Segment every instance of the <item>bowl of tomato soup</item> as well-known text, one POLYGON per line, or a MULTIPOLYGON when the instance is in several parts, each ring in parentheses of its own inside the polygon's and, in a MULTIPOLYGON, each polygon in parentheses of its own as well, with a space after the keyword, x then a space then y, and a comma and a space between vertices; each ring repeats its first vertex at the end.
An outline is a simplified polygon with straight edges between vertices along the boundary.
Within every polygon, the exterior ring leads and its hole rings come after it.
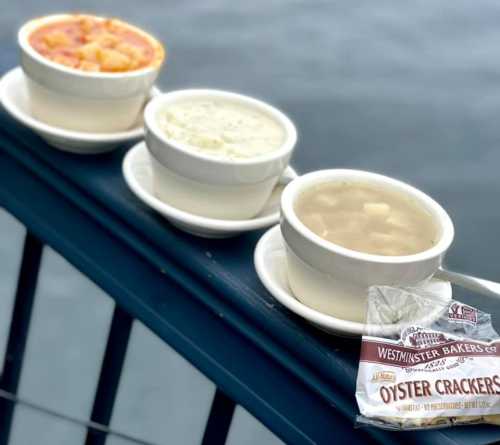
POLYGON ((165 51, 161 43, 148 33, 124 21, 90 15, 74 14, 59 14, 33 19, 22 26, 17 39, 21 49, 21 64, 26 77, 31 113, 38 119, 52 125, 76 131, 106 132, 127 130, 133 125, 141 111, 165 59, 165 51))

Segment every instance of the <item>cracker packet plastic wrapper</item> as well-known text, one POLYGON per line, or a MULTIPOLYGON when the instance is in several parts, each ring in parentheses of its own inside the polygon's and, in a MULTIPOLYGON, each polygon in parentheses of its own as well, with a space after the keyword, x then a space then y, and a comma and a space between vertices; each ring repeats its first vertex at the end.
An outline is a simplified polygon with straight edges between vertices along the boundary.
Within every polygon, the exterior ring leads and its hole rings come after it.
POLYGON ((357 424, 399 430, 424 429, 469 424, 486 423, 500 425, 500 338, 493 328, 490 315, 470 306, 454 300, 444 300, 438 296, 424 292, 420 289, 375 286, 369 289, 367 320, 367 335, 363 335, 356 389, 356 398, 361 415, 357 419, 357 424), (385 324, 381 335, 379 325, 385 324))

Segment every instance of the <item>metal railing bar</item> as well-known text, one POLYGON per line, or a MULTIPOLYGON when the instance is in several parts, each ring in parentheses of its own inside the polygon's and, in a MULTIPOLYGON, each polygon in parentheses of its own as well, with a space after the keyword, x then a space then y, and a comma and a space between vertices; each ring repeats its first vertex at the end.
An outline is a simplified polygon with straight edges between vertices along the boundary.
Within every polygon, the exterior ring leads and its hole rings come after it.
POLYGON ((224 445, 227 437, 232 420, 235 408, 235 402, 224 394, 219 388, 217 388, 214 397, 205 430, 202 442, 202 445, 224 445))
POLYGON ((158 445, 158 444, 140 439, 131 435, 119 432, 104 425, 91 421, 85 421, 43 406, 20 398, 14 394, 8 392, 0 389, 0 399, 4 399, 11 404, 15 404, 19 406, 23 406, 36 411, 40 412, 49 416, 57 418, 79 426, 82 426, 100 433, 114 436, 134 443, 138 445, 158 445))
MULTIPOLYGON (((101 366, 101 370, 94 401, 91 417, 91 422, 103 425, 109 425, 111 418, 121 376, 126 354, 132 326, 133 318, 126 312, 116 305, 115 307, 108 336, 107 346, 101 366)), ((96 435, 94 430, 89 429, 86 436, 85 445, 104 445, 106 438, 105 434, 96 435)))
MULTIPOLYGON (((17 392, 21 374, 25 349, 27 341, 39 271, 43 246, 42 242, 27 230, 25 238, 22 258, 13 310, 2 375, 0 379, 0 388, 11 393, 17 392)), ((14 406, 4 400, 0 400, 0 445, 8 445, 14 406)))

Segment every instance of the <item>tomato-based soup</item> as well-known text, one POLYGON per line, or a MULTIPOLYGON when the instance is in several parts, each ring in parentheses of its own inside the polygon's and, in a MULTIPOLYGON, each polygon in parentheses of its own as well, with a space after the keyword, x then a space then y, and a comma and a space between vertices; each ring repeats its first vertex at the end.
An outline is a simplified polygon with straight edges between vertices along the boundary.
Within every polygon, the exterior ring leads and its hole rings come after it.
POLYGON ((154 44, 152 39, 135 31, 125 23, 114 19, 103 19, 86 16, 76 16, 71 18, 44 25, 32 32, 29 38, 29 42, 35 50, 45 57, 52 61, 69 67, 86 71, 103 72, 123 72, 141 69, 162 61, 163 55, 163 50, 160 44, 154 44))

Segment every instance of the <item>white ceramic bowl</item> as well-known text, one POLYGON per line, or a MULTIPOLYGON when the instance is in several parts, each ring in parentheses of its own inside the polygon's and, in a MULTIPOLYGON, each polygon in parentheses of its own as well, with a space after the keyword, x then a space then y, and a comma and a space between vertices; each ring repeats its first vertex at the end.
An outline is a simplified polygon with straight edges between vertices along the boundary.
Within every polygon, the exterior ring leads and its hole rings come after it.
MULTIPOLYGON (((287 272, 286 250, 279 226, 275 226, 262 235, 255 249, 254 262, 257 274, 265 288, 282 304, 291 311, 324 331, 337 335, 346 336, 359 336, 363 335, 382 336, 389 336, 399 332, 403 327, 402 323, 390 324, 368 324, 340 318, 318 311, 303 303, 296 298, 290 288, 287 272)), ((424 283, 415 290, 419 293, 430 296, 436 303, 432 309, 428 311, 422 316, 421 312, 415 314, 414 324, 426 325, 436 319, 442 313, 443 309, 453 296, 450 282, 432 279, 424 283)))
POLYGON ((403 182, 381 175, 364 171, 338 169, 313 172, 297 178, 286 187, 281 197, 281 231, 286 244, 288 277, 291 288, 297 298, 305 304, 319 311, 342 319, 363 322, 366 314, 367 288, 372 285, 414 286, 433 276, 440 266, 443 258, 453 239, 454 231, 452 221, 444 209, 430 197, 417 189, 403 182), (435 219, 440 231, 440 239, 432 248, 416 254, 404 256, 385 256, 362 253, 348 249, 327 241, 315 234, 300 221, 294 210, 294 203, 299 194, 314 185, 321 183, 342 180, 370 183, 394 189, 411 196, 419 202, 435 219))
POLYGON ((242 233, 266 228, 279 222, 280 214, 280 199, 284 186, 283 182, 294 179, 298 175, 290 166, 284 171, 284 176, 276 186, 261 212, 253 218, 246 220, 221 220, 194 215, 171 206, 161 200, 154 195, 152 187, 151 155, 142 140, 129 150, 123 160, 122 171, 126 182, 130 189, 144 204, 158 212, 177 228, 193 235, 208 238, 226 238, 236 236, 242 233))
MULTIPOLYGON (((143 114, 139 115, 137 120, 129 130, 116 132, 82 132, 64 129, 47 124, 33 117, 29 106, 25 75, 20 67, 16 67, 5 74, 0 80, 0 102, 11 116, 34 131, 50 145, 64 151, 81 154, 95 154, 107 152, 116 149, 125 142, 136 140, 144 137, 143 114)), ((154 86, 151 91, 151 97, 161 93, 154 86)))
MULTIPOLYGON (((48 124, 70 130, 90 132, 103 132, 124 131, 133 126, 158 75, 164 56, 162 47, 158 41, 143 31, 124 22, 119 23, 148 38, 159 56, 152 65, 142 69, 119 73, 97 72, 88 72, 67 67, 49 60, 37 52, 29 43, 29 37, 33 31, 44 25, 74 17, 72 14, 58 14, 33 19, 22 26, 18 34, 18 43, 21 49, 21 64, 27 78, 28 94, 31 111, 34 117, 48 124)), ((99 17, 91 16, 100 20, 105 20, 99 17)))
POLYGON ((294 125, 282 112, 258 100, 238 94, 215 90, 198 90, 194 89, 177 91, 160 95, 149 102, 145 109, 144 118, 146 130, 146 144, 152 156, 153 184, 155 194, 163 201, 177 208, 200 216, 228 220, 232 219, 239 220, 252 218, 261 211, 281 175, 288 165, 297 140, 297 134, 294 125), (267 154, 250 159, 238 160, 221 159, 201 153, 176 141, 168 139, 159 126, 157 115, 160 109, 177 101, 204 97, 221 99, 234 102, 251 107, 270 116, 283 126, 285 133, 285 141, 281 147, 267 154))

